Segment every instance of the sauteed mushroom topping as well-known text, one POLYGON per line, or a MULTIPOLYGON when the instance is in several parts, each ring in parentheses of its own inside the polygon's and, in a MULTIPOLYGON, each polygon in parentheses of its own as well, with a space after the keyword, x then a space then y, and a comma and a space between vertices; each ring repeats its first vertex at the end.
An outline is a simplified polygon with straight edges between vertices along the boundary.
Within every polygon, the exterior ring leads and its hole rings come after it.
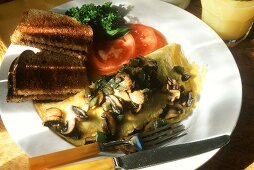
POLYGON ((88 116, 85 110, 82 109, 76 106, 73 106, 71 107, 76 116, 81 119, 85 119, 89 117, 88 116))
POLYGON ((90 86, 89 93, 91 99, 89 105, 91 109, 98 107, 102 107, 105 112, 111 113, 117 122, 121 122, 124 118, 124 113, 126 110, 130 110, 134 112, 138 112, 142 109, 142 105, 144 104, 147 97, 148 93, 152 89, 156 87, 154 84, 158 82, 151 82, 153 81, 157 81, 157 64, 154 60, 148 59, 141 57, 135 58, 137 59, 132 59, 129 65, 124 65, 122 69, 118 72, 112 75, 103 77, 90 86))
POLYGON ((67 120, 64 126, 62 126, 62 128, 60 130, 61 134, 66 135, 67 135, 74 131, 76 124, 76 119, 74 118, 70 118, 72 119, 67 120))
POLYGON ((76 125, 76 121, 75 117, 71 118, 66 121, 64 119, 62 111, 60 109, 52 107, 46 110, 46 114, 45 119, 43 123, 44 126, 51 127, 58 131, 59 132, 64 135, 67 135, 74 131, 76 125))
POLYGON ((62 135, 67 135, 73 132, 77 126, 79 122, 85 121, 88 117, 87 113, 101 107, 103 114, 101 115, 102 129, 102 133, 108 137, 114 137, 117 133, 117 125, 128 119, 126 113, 134 115, 138 115, 149 98, 151 94, 160 93, 166 96, 168 104, 164 105, 159 114, 159 119, 157 118, 146 125, 145 129, 152 129, 156 128, 170 120, 176 118, 185 113, 185 108, 192 106, 192 92, 185 89, 183 81, 188 81, 189 78, 183 67, 176 66, 171 70, 172 76, 168 77, 167 81, 163 84, 157 77, 157 64, 155 60, 139 57, 131 60, 129 65, 125 65, 115 74, 105 76, 93 83, 88 87, 85 88, 84 98, 85 104, 81 107, 72 105, 73 116, 70 118, 63 118, 63 115, 60 109, 52 108, 48 109, 46 119, 44 123, 45 126, 54 126, 62 135))
POLYGON ((116 132, 117 126, 115 119, 112 114, 108 112, 104 112, 102 116, 102 117, 105 121, 103 125, 103 129, 111 135, 114 136, 116 132))

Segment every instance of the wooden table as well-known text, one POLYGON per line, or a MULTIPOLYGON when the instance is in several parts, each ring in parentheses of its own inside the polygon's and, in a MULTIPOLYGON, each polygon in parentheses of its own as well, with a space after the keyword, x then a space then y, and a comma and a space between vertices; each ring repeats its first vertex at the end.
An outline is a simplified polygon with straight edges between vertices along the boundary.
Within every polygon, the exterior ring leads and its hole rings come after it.
MULTIPOLYGON (((216 155, 201 167, 199 169, 201 170, 212 169, 227 169, 232 170, 249 169, 254 169, 254 101, 254 35, 254 29, 252 29, 247 39, 242 42, 238 46, 230 48, 239 68, 242 80, 243 90, 243 100, 241 112, 238 122, 235 129, 232 134, 230 143, 219 151, 216 155)), ((0 119, 0 169, 16 170, 17 169, 28 169, 28 162, 27 155, 13 142, 8 133, 4 127, 2 122, 0 119)), ((201 6, 199 0, 192 0, 190 5, 187 10, 200 18, 201 12, 201 6)), ((47 1, 48 4, 52 1, 47 1)), ((13 24, 12 27, 16 27, 13 24)))

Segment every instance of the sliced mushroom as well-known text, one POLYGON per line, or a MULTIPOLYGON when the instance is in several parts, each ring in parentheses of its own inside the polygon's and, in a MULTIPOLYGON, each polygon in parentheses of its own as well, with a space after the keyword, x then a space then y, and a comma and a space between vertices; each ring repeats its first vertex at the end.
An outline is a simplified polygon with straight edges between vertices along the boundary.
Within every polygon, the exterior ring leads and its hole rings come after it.
POLYGON ((109 95, 109 97, 113 100, 117 107, 121 108, 122 110, 123 108, 123 107, 121 103, 117 97, 113 95, 109 95))
POLYGON ((171 78, 168 78, 168 79, 167 83, 166 88, 168 91, 171 90, 178 90, 179 89, 179 85, 178 85, 176 80, 171 78))
POLYGON ((137 108, 136 107, 135 112, 139 112, 142 108, 142 104, 139 104, 137 108))
POLYGON ((169 98, 171 102, 173 102, 178 99, 180 99, 180 94, 181 94, 179 90, 169 90, 169 98))
POLYGON ((76 116, 81 119, 87 119, 88 117, 87 112, 82 109, 81 108, 76 106, 73 106, 71 107, 76 116))
POLYGON ((63 114, 61 110, 57 108, 50 108, 46 110, 46 115, 43 122, 43 125, 49 127, 49 128, 53 128, 57 131, 61 133, 62 133, 62 130, 66 131, 66 123, 64 123, 63 116, 63 114))
POLYGON ((47 109, 45 115, 43 123, 43 125, 48 127, 59 126, 63 125, 63 115, 61 110, 57 108, 52 107, 52 108, 47 109))
POLYGON ((45 117, 46 115, 46 117, 55 116, 62 118, 63 116, 62 111, 59 109, 55 107, 51 107, 53 108, 46 109, 45 117))
POLYGON ((101 104, 104 98, 104 95, 102 91, 100 89, 98 92, 98 105, 102 105, 101 104))
POLYGON ((62 127, 60 133, 61 131, 61 134, 65 135, 69 134, 74 131, 76 124, 76 119, 74 118, 70 118, 72 119, 68 119, 66 122, 64 127, 62 127))
POLYGON ((113 95, 108 95, 110 96, 106 96, 106 98, 111 104, 113 111, 117 113, 117 114, 121 114, 123 110, 123 106, 122 105, 118 99, 118 98, 113 95))
POLYGON ((46 117, 43 122, 43 125, 48 127, 61 126, 63 125, 63 122, 61 117, 55 116, 48 116, 50 117, 46 117))
POLYGON ((76 120, 74 115, 71 119, 70 117, 65 123, 63 119, 63 114, 61 110, 57 108, 50 108, 46 110, 46 115, 43 123, 44 125, 45 126, 54 128, 59 132, 64 135, 69 134, 75 129, 76 120))
POLYGON ((123 80, 119 83, 119 87, 116 89, 123 90, 130 90, 132 87, 133 83, 129 75, 125 73, 119 73, 115 76, 118 77, 119 77, 123 80))
POLYGON ((191 90, 190 92, 185 92, 181 93, 180 101, 180 105, 181 104, 184 106, 190 107, 192 105, 193 97, 191 90))
POLYGON ((115 89, 114 91, 114 95, 119 98, 120 98, 125 101, 130 102, 130 98, 127 92, 126 91, 122 91, 115 89))
POLYGON ((131 93, 129 93, 129 98, 130 96, 131 101, 137 104, 143 104, 145 100, 145 96, 142 90, 139 90, 135 91, 131 93))
POLYGON ((104 129, 109 131, 112 136, 114 136, 116 133, 116 129, 117 127, 116 122, 114 118, 111 113, 107 112, 104 112, 102 116, 102 118, 106 121, 103 123, 103 127, 104 129))
POLYGON ((130 103, 132 107, 132 111, 134 111, 136 113, 140 111, 142 107, 142 104, 137 104, 131 101, 130 103))
POLYGON ((85 103, 82 108, 82 110, 85 110, 83 111, 88 112, 89 108, 89 103, 85 103))

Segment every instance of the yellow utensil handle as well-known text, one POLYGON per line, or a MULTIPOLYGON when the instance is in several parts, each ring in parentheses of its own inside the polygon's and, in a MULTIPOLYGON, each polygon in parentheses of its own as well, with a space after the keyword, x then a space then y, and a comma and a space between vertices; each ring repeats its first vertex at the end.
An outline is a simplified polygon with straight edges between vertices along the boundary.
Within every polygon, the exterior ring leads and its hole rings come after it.
POLYGON ((30 170, 41 170, 47 168, 53 167, 55 166, 62 165, 76 161, 92 156, 97 155, 99 152, 100 154, 100 148, 97 142, 92 144, 85 145, 78 147, 61 151, 48 154, 30 158, 29 159, 30 170))
POLYGON ((107 158, 105 158, 94 161, 81 163, 77 164, 69 165, 61 167, 50 169, 53 170, 114 170, 115 168, 115 164, 113 158, 109 157, 107 158))

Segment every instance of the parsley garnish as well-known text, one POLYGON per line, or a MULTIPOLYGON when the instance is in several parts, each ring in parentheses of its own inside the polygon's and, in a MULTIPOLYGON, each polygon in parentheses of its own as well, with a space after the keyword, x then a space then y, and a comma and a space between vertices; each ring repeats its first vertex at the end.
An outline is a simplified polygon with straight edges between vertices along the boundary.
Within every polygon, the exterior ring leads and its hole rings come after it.
POLYGON ((96 40, 101 39, 114 39, 124 35, 130 31, 130 28, 128 27, 124 17, 128 12, 128 10, 122 6, 113 6, 111 2, 105 2, 103 5, 87 4, 82 5, 80 8, 76 7, 71 8, 67 10, 65 14, 71 17, 75 18, 75 19, 83 24, 88 24, 93 28, 95 41, 96 40))

